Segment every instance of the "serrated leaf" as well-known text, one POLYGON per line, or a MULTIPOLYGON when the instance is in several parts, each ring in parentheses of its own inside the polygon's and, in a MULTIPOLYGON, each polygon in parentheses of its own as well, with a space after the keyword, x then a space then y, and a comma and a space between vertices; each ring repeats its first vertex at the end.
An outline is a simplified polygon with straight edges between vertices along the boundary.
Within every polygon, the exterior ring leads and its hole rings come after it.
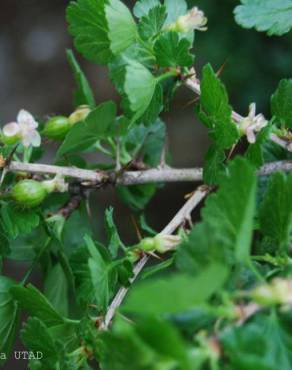
POLYGON ((226 176, 223 177, 219 183, 219 188, 218 192, 210 195, 202 212, 203 221, 207 223, 213 231, 222 240, 222 247, 230 248, 234 250, 236 260, 239 262, 247 261, 249 257, 253 230, 253 221, 255 214, 256 182, 256 175, 255 170, 248 162, 242 158, 238 157, 230 163, 226 176))
POLYGON ((57 153, 59 157, 65 154, 70 153, 87 149, 95 143, 102 138, 106 137, 110 132, 114 125, 115 120, 116 116, 116 106, 114 102, 110 101, 101 104, 95 109, 91 111, 84 121, 75 124, 69 132, 66 137, 64 141, 60 147, 57 153))
POLYGON ((7 203, 2 205, 1 210, 1 220, 3 227, 7 234, 10 238, 15 239, 20 235, 28 234, 35 228, 39 225, 39 215, 35 211, 31 210, 24 210, 17 208, 12 203, 7 203))
POLYGON ((225 150, 219 149, 216 146, 212 145, 208 150, 208 151, 205 157, 205 161, 203 171, 203 182, 209 185, 214 185, 218 183, 221 174, 225 171, 225 167, 224 162, 226 158, 224 151, 225 150))
POLYGON ((48 271, 45 281, 44 288, 44 293, 47 298, 59 314, 63 316, 68 316, 68 284, 66 276, 60 263, 59 262, 48 271), (58 282, 58 284, 55 283, 58 282))
MULTIPOLYGON (((0 353, 5 353, 7 358, 13 348, 19 323, 20 313, 17 303, 13 298, 13 297, 10 293, 11 286, 17 284, 10 279, 0 275, 0 353)), ((2 365, 5 361, 0 358, 0 365, 2 365)))
POLYGON ((85 236, 86 245, 81 247, 73 253, 70 261, 76 280, 77 299, 79 304, 87 306, 90 304, 96 304, 98 310, 103 312, 107 306, 113 287, 114 289, 116 278, 116 270, 112 269, 108 254, 105 248, 100 245, 97 246, 89 236, 85 236))
POLYGON ((219 290, 224 283, 228 275, 228 268, 223 265, 216 263, 212 263, 201 273, 195 277, 181 274, 177 274, 169 277, 165 280, 153 280, 142 282, 133 287, 121 310, 127 312, 134 312, 138 314, 154 315, 169 313, 183 312, 193 308, 209 299, 215 292, 219 290), (172 297, 176 297, 175 301, 172 297))
POLYGON ((199 116, 203 122, 209 129, 209 134, 219 149, 226 149, 231 147, 239 138, 239 133, 237 128, 231 117, 232 113, 232 109, 230 105, 227 93, 225 87, 216 75, 211 66, 207 64, 203 69, 203 78, 201 84, 201 97, 200 101, 201 103, 199 116))
MULTIPOLYGON (((271 101, 271 107, 272 113, 275 117, 278 122, 288 128, 292 128, 292 118, 291 114, 292 110, 292 79, 285 79, 281 80, 276 91, 272 96, 271 101)), ((292 9, 291 11, 291 17, 292 15, 292 9)), ((292 7, 292 1, 291 4, 292 7)))
POLYGON ((277 250, 282 253, 287 251, 291 237, 292 227, 292 174, 286 175, 282 173, 274 173, 269 182, 267 190, 260 208, 259 218, 260 220, 260 226, 262 233, 272 239, 275 244, 277 250))
POLYGON ((45 296, 36 288, 31 284, 26 287, 19 285, 11 287, 11 293, 14 298, 18 301, 20 306, 24 309, 31 315, 37 317, 49 326, 57 325, 64 323, 64 319, 62 317, 53 307, 49 302, 45 296))
POLYGON ((49 368, 53 369, 58 361, 58 348, 46 325, 42 321, 35 317, 29 318, 27 322, 25 323, 21 332, 21 338, 23 342, 28 349, 36 354, 41 352, 42 356, 41 363, 45 366, 49 368))
POLYGON ((159 5, 149 10, 148 14, 143 16, 139 24, 139 32, 142 38, 146 41, 150 39, 156 35, 160 32, 165 22, 167 16, 166 12, 166 8, 163 6, 159 5))
POLYGON ((157 60, 158 65, 162 67, 175 67, 179 66, 184 67, 188 67, 192 65, 194 60, 194 56, 190 52, 191 44, 188 39, 182 38, 181 40, 176 32, 168 32, 161 35, 155 44, 154 49, 157 60))
POLYGON ((110 40, 108 34, 108 27, 105 15, 105 0, 79 0, 77 1, 72 1, 67 8, 67 20, 69 24, 69 31, 74 38, 74 43, 77 50, 86 58, 93 62, 104 64, 106 64, 112 59, 112 53, 110 49, 110 40))
POLYGON ((105 12, 108 25, 108 35, 110 42, 110 48, 113 54, 117 55, 129 47, 133 43, 135 42, 137 35, 137 28, 134 20, 132 16, 130 11, 124 3, 118 0, 109 0, 105 7, 105 12))
POLYGON ((111 291, 111 268, 110 264, 105 261, 99 251, 96 247, 92 239, 86 236, 85 241, 90 254, 90 258, 88 260, 89 272, 90 270, 92 286, 95 296, 96 304, 99 310, 104 312, 106 309, 109 302, 111 291))
POLYGON ((292 27, 292 0, 286 0, 241 0, 242 5, 237 6, 234 10, 236 22, 244 28, 254 28, 258 31, 267 31, 268 35, 277 35, 279 36, 289 32, 292 27))
POLYGON ((75 80, 76 86, 76 90, 74 94, 74 103, 76 107, 80 106, 81 105, 87 105, 91 108, 94 108, 96 104, 95 103, 95 98, 87 79, 85 75, 81 69, 72 51, 73 50, 67 50, 67 56, 68 62, 69 62, 73 72, 75 80))
POLYGON ((134 15, 138 18, 140 18, 147 15, 148 14, 150 10, 159 5, 161 5, 159 0, 139 0, 138 2, 137 0, 133 9, 134 15))

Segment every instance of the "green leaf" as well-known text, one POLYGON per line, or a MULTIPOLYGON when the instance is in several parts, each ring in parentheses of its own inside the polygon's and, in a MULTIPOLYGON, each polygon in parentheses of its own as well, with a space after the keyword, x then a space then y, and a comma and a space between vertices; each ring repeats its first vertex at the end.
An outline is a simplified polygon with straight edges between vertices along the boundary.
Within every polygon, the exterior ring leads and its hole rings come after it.
POLYGON ((128 205, 135 210, 143 210, 154 195, 156 191, 156 186, 152 184, 144 184, 142 185, 134 185, 126 187, 127 186, 118 186, 117 188, 117 192, 120 198, 128 205))
POLYGON ((110 101, 101 104, 88 115, 84 121, 75 124, 69 132, 66 137, 64 141, 60 147, 57 154, 59 157, 65 154, 83 150, 87 149, 94 144, 99 140, 108 136, 112 128, 113 128, 116 116, 116 106, 114 102, 110 101))
MULTIPOLYGON (((0 276, 0 353, 5 353, 7 358, 13 348, 16 336, 19 322, 20 314, 17 304, 10 292, 11 287, 16 283, 4 276, 0 276)), ((0 365, 4 364, 4 360, 0 360, 0 365)))
POLYGON ((148 69, 144 67, 141 63, 131 60, 126 67, 124 86, 124 92, 127 98, 130 111, 132 112, 134 116, 133 120, 136 120, 142 116, 145 112, 149 106, 152 100, 155 91, 156 85, 156 80, 155 78, 148 69))
POLYGON ((79 0, 77 1, 72 1, 67 8, 67 20, 69 24, 69 31, 74 38, 74 43, 77 50, 86 58, 93 62, 102 64, 106 64, 112 59, 112 53, 110 49, 110 40, 108 34, 108 27, 105 15, 105 0, 79 0))
POLYGON ((271 123, 269 125, 262 129, 257 135, 256 141, 254 144, 250 144, 246 152, 246 156, 249 160, 254 166, 259 167, 265 163, 265 145, 268 142, 272 128, 272 127, 271 123))
POLYGON ((159 5, 149 10, 148 14, 143 16, 139 24, 139 32, 142 38, 146 41, 157 35, 161 30, 165 22, 167 16, 166 12, 166 8, 163 6, 159 5))
POLYGON ((110 47, 113 54, 117 55, 123 51, 128 47, 135 42, 137 35, 137 30, 135 22, 128 8, 121 1, 117 0, 109 0, 105 7, 105 11, 106 17, 108 24, 108 36, 110 40, 110 47))
POLYGON ((107 251, 100 245, 97 246, 87 234, 84 238, 86 245, 81 247, 73 253, 70 261, 75 277, 76 281, 77 299, 79 304, 88 306, 88 304, 96 304, 99 311, 104 311, 109 301, 112 291, 115 286, 116 278, 116 270, 112 268, 107 251))
MULTIPOLYGON (((292 119, 291 115, 292 109, 292 79, 285 79, 280 81, 278 88, 272 96, 271 101, 271 105, 272 113, 280 124, 285 126, 288 128, 292 128, 292 119)), ((292 8, 291 9, 291 16, 292 14, 292 8)), ((292 1, 290 5, 292 6, 292 1)))
MULTIPOLYGON (((237 269, 247 261, 249 257, 252 235, 254 224, 255 202, 255 185, 256 177, 255 172, 248 161, 238 158, 229 165, 228 170, 224 177, 222 174, 219 184, 219 189, 217 193, 209 196, 206 202, 206 206, 202 211, 202 222, 194 226, 187 238, 185 238, 177 250, 175 259, 177 267, 183 272, 187 272, 191 274, 195 274, 199 273, 214 262, 233 267, 237 261, 237 269)), ((248 274, 246 266, 245 267, 245 276, 248 274)), ((236 280, 233 275, 233 281, 236 286, 236 280)))
POLYGON ((210 195, 202 212, 203 222, 207 223, 212 231, 221 239, 222 247, 233 249, 235 253, 235 257, 238 262, 244 262, 249 258, 253 229, 253 221, 255 214, 256 180, 256 175, 255 170, 248 162, 242 158, 238 157, 229 164, 227 175, 222 178, 219 183, 219 190, 215 193, 210 195))
POLYGON ((91 275, 92 286, 94 291, 96 302, 98 309, 104 312, 108 305, 111 293, 111 268, 110 264, 105 261, 97 248, 91 238, 85 235, 85 241, 90 254, 90 257, 88 261, 88 264, 91 275))
POLYGON ((63 316, 68 316, 68 284, 66 276, 64 272, 60 263, 57 263, 49 270, 45 280, 44 293, 47 298, 59 314, 63 316))
POLYGON ((140 18, 144 16, 147 16, 150 10, 157 6, 161 5, 159 0, 138 0, 140 1, 136 1, 133 11, 135 16, 138 18, 140 18))
POLYGON ((72 69, 74 75, 75 81, 77 88, 74 95, 74 103, 77 107, 81 105, 87 105, 91 108, 94 108, 96 104, 95 103, 95 98, 87 79, 85 75, 81 69, 72 51, 73 50, 67 50, 67 58, 72 69))
POLYGON ((219 149, 214 145, 211 145, 209 148, 207 153, 205 157, 205 161, 203 171, 203 182, 209 185, 214 185, 218 183, 221 174, 225 171, 225 167, 224 162, 226 158, 224 151, 225 150, 219 149))
POLYGON ((231 364, 231 369, 246 370, 251 370, 255 369, 266 370, 290 370, 292 365, 292 341, 291 332, 288 327, 284 327, 279 318, 273 313, 268 316, 261 315, 253 322, 240 327, 231 328, 221 335, 220 341, 223 345, 224 352, 231 364))
POLYGON ((11 287, 11 293, 14 298, 19 302, 20 306, 26 310, 29 314, 38 318, 42 321, 49 326, 57 325, 64 323, 64 319, 60 315, 53 307, 49 302, 45 296, 36 288, 30 284, 26 287, 20 285, 11 287))
POLYGON ((271 176, 263 201, 261 205, 259 214, 260 226, 262 233, 272 239, 276 246, 279 252, 287 252, 288 250, 292 229, 292 174, 286 175, 282 173, 276 173, 271 176))
POLYGON ((212 263, 201 273, 195 277, 181 274, 172 275, 165 280, 153 280, 142 282, 134 286, 130 292, 128 297, 121 309, 127 312, 133 312, 141 314, 158 314, 182 312, 193 308, 209 299, 212 295, 222 287, 228 275, 228 268, 221 264, 216 263, 212 263))
POLYGON ((46 325, 42 321, 35 317, 28 319, 23 328, 21 332, 21 338, 23 342, 28 349, 36 354, 38 352, 42 354, 42 358, 41 363, 48 368, 53 369, 58 361, 58 348, 55 342, 46 325))
POLYGON ((158 65, 162 67, 174 67, 179 66, 184 67, 188 67, 192 65, 194 60, 194 56, 190 52, 191 44, 188 39, 182 38, 181 40, 176 32, 169 32, 162 34, 156 42, 154 48, 157 59, 158 65))
POLYGON ((4 229, 6 233, 9 238, 16 239, 19 235, 23 235, 31 233, 31 231, 39 225, 39 215, 33 210, 25 210, 15 207, 12 203, 7 203, 2 205, 1 210, 1 221, 4 229))
POLYGON ((231 117, 232 111, 225 87, 216 75, 211 66, 207 64, 203 69, 203 77, 201 85, 201 102, 199 116, 202 121, 209 129, 209 136, 215 141, 216 145, 219 149, 229 149, 239 138, 239 133, 237 128, 231 117))
POLYGON ((236 22, 244 28, 254 28, 258 31, 267 31, 269 36, 274 35, 280 36, 290 31, 292 27, 292 1, 290 0, 241 0, 242 5, 237 6, 234 10, 236 22))
POLYGON ((119 248, 124 246, 119 236, 118 231, 113 219, 113 208, 111 207, 105 211, 105 223, 108 239, 108 243, 109 243, 108 247, 113 258, 115 258, 117 255, 119 248))

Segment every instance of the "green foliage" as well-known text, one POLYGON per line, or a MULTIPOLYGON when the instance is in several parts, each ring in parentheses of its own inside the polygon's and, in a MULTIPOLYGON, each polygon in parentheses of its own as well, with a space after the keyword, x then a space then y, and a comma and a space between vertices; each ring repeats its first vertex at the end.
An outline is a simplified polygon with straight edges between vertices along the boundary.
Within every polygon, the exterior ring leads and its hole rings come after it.
MULTIPOLYGON (((281 172, 262 176, 262 165, 272 171, 283 166, 288 173, 291 165, 292 91, 291 79, 283 79, 271 99, 272 117, 269 121, 256 114, 243 118, 232 110, 226 88, 208 63, 201 72, 194 70, 192 48, 201 53, 193 32, 174 32, 178 23, 182 29, 200 31, 205 25, 205 14, 196 7, 189 9, 185 0, 137 0, 132 12, 121 0, 72 0, 67 9, 67 19, 76 50, 93 63, 105 65, 120 98, 120 105, 108 100, 96 106, 93 92, 73 52, 66 51, 76 85, 74 111, 66 116, 61 112, 50 120, 39 118, 37 123, 28 112, 20 111, 17 127, 5 125, 1 133, 0 275, 0 353, 9 356, 15 342, 21 316, 23 321, 20 337, 27 350, 42 354, 42 358, 28 361, 30 370, 89 370, 96 367, 107 370, 289 370, 292 365, 291 299, 292 175, 281 172), (172 99, 178 89, 192 84, 193 88, 200 96, 196 112, 207 129, 212 142, 203 161, 203 184, 160 235, 152 219, 146 224, 144 209, 164 182, 151 176, 158 173, 173 181, 170 175, 186 171, 172 171, 167 141, 167 114, 164 123, 159 116, 172 107, 172 99), (41 166, 44 149, 26 145, 33 138, 38 140, 38 135, 57 142, 56 166, 41 166), (126 205, 115 210, 91 195, 110 185, 126 205), (7 270, 7 258, 18 267, 19 262, 27 262, 27 271, 16 282, 3 275, 7 270), (134 222, 133 234, 124 239, 119 233, 122 218, 134 222), (43 280, 39 290, 30 283, 31 275, 38 268, 43 280), (207 199, 190 222, 191 213, 202 193, 207 199), (102 181, 88 181, 96 172, 102 175, 102 181), (150 264, 142 271, 143 264, 148 256, 150 264), (50 195, 43 185, 55 189, 50 195), (9 130, 19 132, 10 138, 9 130), (15 174, 15 166, 24 171, 15 174)), ((291 28, 291 1, 242 0, 235 12, 237 21, 245 27, 268 31, 269 34, 282 34, 291 28)), ((160 218, 158 193, 153 203, 160 218)))
POLYGON ((156 315, 166 313, 175 313, 189 310, 204 302, 220 289, 228 275, 228 268, 221 264, 216 263, 212 263, 201 272, 198 276, 194 277, 181 274, 177 274, 169 277, 165 280, 157 280, 145 282, 136 285, 131 292, 122 309, 126 312, 134 312, 138 314, 156 315), (200 289, 203 285, 204 290, 200 289), (176 297, 175 301, 172 297, 176 297))
POLYGON ((116 107, 114 103, 110 101, 100 105, 89 114, 85 120, 75 124, 66 137, 64 141, 60 147, 58 151, 58 155, 61 156, 70 153, 79 151, 83 151, 89 148, 101 139, 107 137, 110 133, 115 120, 116 112, 116 107))
POLYGON ((157 36, 162 29, 163 26, 165 22, 167 14, 166 12, 166 8, 163 6, 159 5, 149 10, 148 14, 143 16, 140 23, 139 24, 139 32, 142 38, 146 41, 151 38, 157 36))
POLYGON ((94 95, 88 82, 86 77, 80 67, 72 51, 73 50, 67 50, 67 56, 68 62, 69 62, 73 72, 76 84, 76 90, 74 94, 74 102, 77 107, 81 105, 87 105, 92 108, 96 107, 95 106, 95 100, 94 95))
POLYGON ((281 80, 277 89, 271 99, 271 106, 272 112, 278 122, 283 126, 288 128, 292 128, 291 110, 292 108, 292 79, 281 80))
POLYGON ((245 28, 256 28, 257 31, 267 31, 269 36, 275 35, 280 36, 290 31, 292 27, 292 0, 256 0, 258 1, 250 0, 241 0, 242 5, 236 7, 234 12, 235 14, 235 19, 238 24, 245 28))
POLYGON ((11 288, 11 292, 14 299, 18 301, 19 305, 32 315, 37 317, 45 323, 49 325, 53 325, 62 324, 65 320, 56 311, 41 292, 36 288, 30 284, 26 287, 18 285, 16 285, 11 288))
MULTIPOLYGON (((0 351, 8 355, 12 351, 17 332, 19 321, 20 312, 17 303, 13 298, 13 297, 10 293, 10 288, 16 283, 11 280, 3 276, 0 276, 0 303, 1 301, 0 310, 0 351)), ((1 359, 0 364, 2 365, 3 361, 1 359)))
POLYGON ((275 173, 271 178, 269 182, 268 187, 261 205, 259 214, 261 230, 264 235, 271 238, 277 250, 287 254, 287 250, 291 241, 292 223, 292 178, 291 174, 287 176, 281 173, 275 173))
POLYGON ((191 44, 186 38, 180 39, 177 33, 173 32, 169 32, 162 35, 157 41, 154 48, 158 64, 162 67, 177 67, 175 66, 188 67, 193 64, 193 57, 189 52, 191 44))
POLYGON ((210 65, 206 65, 203 70, 203 77, 201 85, 201 102, 199 114, 199 117, 208 128, 210 137, 215 141, 216 145, 219 149, 226 149, 231 147, 239 138, 239 133, 231 117, 232 109, 229 103, 228 96, 225 88, 221 81, 218 78, 210 65))

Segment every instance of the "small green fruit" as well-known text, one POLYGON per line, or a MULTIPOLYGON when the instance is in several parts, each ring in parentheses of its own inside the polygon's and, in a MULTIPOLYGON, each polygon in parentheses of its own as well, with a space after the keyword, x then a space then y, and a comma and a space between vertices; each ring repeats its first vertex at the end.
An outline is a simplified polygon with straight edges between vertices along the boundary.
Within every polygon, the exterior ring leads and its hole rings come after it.
POLYGON ((18 134, 11 136, 7 136, 3 134, 5 133, 1 132, 1 140, 3 144, 8 145, 13 145, 17 144, 21 140, 21 136, 18 134))
POLYGON ((37 206, 41 204, 48 194, 48 193, 42 183, 34 180, 20 180, 12 189, 11 195, 15 202, 16 202, 21 206, 25 208, 32 208, 37 206))
POLYGON ((71 127, 71 126, 67 117, 61 116, 56 116, 48 120, 43 131, 43 134, 50 139, 57 140, 63 140, 67 134, 71 127))

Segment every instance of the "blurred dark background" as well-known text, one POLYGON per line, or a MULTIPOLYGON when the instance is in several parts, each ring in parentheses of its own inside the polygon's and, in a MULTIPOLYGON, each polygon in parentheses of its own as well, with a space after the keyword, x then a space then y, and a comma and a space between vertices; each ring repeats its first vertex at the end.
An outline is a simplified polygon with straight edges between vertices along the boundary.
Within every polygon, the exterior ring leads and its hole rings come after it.
MULTIPOLYGON (((50 114, 69 114, 72 110, 72 94, 74 83, 65 56, 65 48, 72 48, 72 41, 68 34, 65 19, 65 9, 69 1, 61 0, 1 0, 0 23, 0 121, 1 125, 14 120, 19 110, 23 108, 38 116, 50 114)), ((189 1, 190 5, 196 5, 204 10, 209 20, 209 32, 197 33, 195 42, 196 68, 198 72, 205 63, 210 62, 216 70, 225 64, 221 77, 227 86, 234 109, 245 115, 251 102, 256 101, 258 110, 263 112, 269 117, 269 99, 281 78, 291 77, 292 71, 291 33, 280 38, 267 36, 252 30, 243 30, 233 20, 233 8, 240 2, 231 0, 217 1, 207 0, 189 1)), ((170 111, 163 115, 169 134, 169 143, 174 166, 187 167, 201 165, 208 144, 208 140, 205 128, 196 121, 192 105, 186 105, 195 97, 192 93, 182 88, 177 95, 170 111)), ((167 185, 158 192, 148 207, 147 214, 149 222, 159 230, 172 216, 181 205, 185 194, 193 190, 194 184, 180 185, 167 185)), ((103 223, 102 218, 104 208, 112 204, 115 208, 116 219, 122 235, 126 240, 131 240, 135 234, 130 217, 130 212, 118 200, 112 189, 99 192, 92 200, 96 225, 101 228, 103 223)), ((96 94, 97 102, 113 99, 118 100, 118 96, 108 78, 106 69, 92 64, 79 58, 96 94)), ((26 369, 27 365, 22 361, 11 361, 6 365, 6 369, 26 369)), ((23 270, 18 266, 10 266, 9 271, 14 275, 22 276, 23 270)), ((130 7, 135 2, 129 2, 130 7)))

